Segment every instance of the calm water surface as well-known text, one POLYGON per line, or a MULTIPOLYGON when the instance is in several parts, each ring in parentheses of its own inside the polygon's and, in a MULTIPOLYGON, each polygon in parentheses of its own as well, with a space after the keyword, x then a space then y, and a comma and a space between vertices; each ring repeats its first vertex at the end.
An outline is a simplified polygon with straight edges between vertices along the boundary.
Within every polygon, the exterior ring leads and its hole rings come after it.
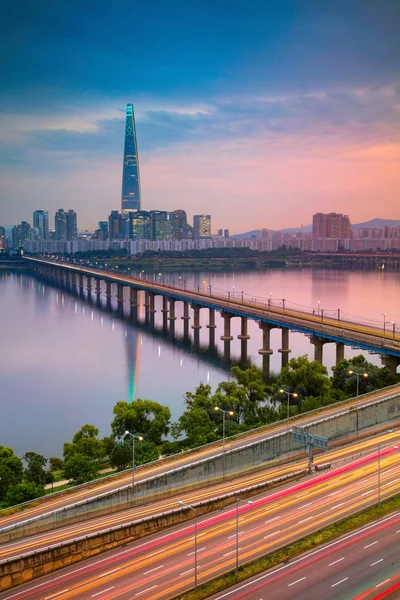
MULTIPOLYGON (((61 291, 26 274, 0 272, 0 332, 2 353, 0 363, 0 445, 12 446, 19 455, 30 449, 48 456, 62 456, 62 447, 84 423, 94 423, 103 435, 109 434, 113 405, 119 400, 132 400, 139 397, 152 399, 169 406, 174 420, 178 418, 184 407, 183 397, 186 390, 192 390, 201 382, 209 383, 214 389, 219 382, 229 378, 229 371, 219 356, 206 352, 208 338, 207 311, 202 309, 200 339, 203 351, 197 354, 179 339, 182 334, 181 303, 176 304, 176 341, 150 331, 143 325, 133 325, 130 321, 66 292, 61 291)), ((164 274, 164 281, 184 284, 191 288, 211 286, 213 291, 222 290, 237 294, 245 293, 268 299, 271 292, 274 304, 285 298, 288 306, 323 308, 327 314, 340 308, 344 317, 366 319, 378 324, 383 322, 382 312, 387 312, 386 320, 400 324, 400 277, 397 273, 286 269, 269 271, 226 274, 164 274)), ((306 336, 290 332, 291 357, 308 354, 313 358, 313 347, 306 336)), ((256 323, 249 320, 249 354, 256 364, 260 364, 258 350, 261 346, 261 334, 256 323)), ((281 357, 277 350, 280 346, 280 330, 271 331, 271 345, 274 350, 271 360, 272 371, 279 372, 281 357)), ((329 368, 334 364, 335 344, 325 344, 324 349, 324 364, 329 368)), ((216 338, 220 352, 222 328, 221 318, 217 314, 216 338)), ((232 359, 239 359, 240 343, 236 338, 232 343, 232 359)), ((156 298, 156 325, 161 323, 161 298, 156 298)), ((240 319, 232 319, 232 331, 235 338, 240 332, 240 319)), ((346 346, 346 358, 360 352, 346 346)), ((379 356, 371 356, 368 360, 380 364, 379 356)))

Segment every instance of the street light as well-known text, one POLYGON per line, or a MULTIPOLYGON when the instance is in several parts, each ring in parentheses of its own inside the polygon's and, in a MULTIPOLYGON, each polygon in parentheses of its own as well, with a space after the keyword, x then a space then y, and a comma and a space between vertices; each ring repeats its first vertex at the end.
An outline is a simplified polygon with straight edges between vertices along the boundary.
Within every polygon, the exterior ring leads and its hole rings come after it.
POLYGON ((182 501, 178 501, 178 504, 187 508, 191 509, 194 513, 195 526, 194 527, 194 544, 195 548, 194 555, 195 567, 194 565, 195 577, 195 589, 197 589, 197 509, 190 505, 182 501))
POLYGON ((230 410, 225 410, 219 407, 215 406, 213 410, 222 412, 223 416, 223 452, 225 455, 225 415, 234 416, 234 412, 230 410))
POLYGON ((383 319, 383 328, 384 338, 384 342, 385 344, 386 328, 386 319, 387 313, 385 312, 382 313, 383 319))
MULTIPOLYGON (((239 509, 238 511, 239 505, 239 501, 245 501, 237 496, 236 497, 236 565, 235 572, 237 573, 239 566, 239 534, 238 521, 239 521, 238 517, 239 509)), ((246 501, 249 505, 253 504, 253 501, 249 500, 246 501)))
POLYGON ((317 313, 319 317, 320 311, 320 307, 321 301, 316 301, 317 305, 317 313))
POLYGON ((289 426, 289 416, 290 396, 292 396, 295 398, 299 397, 298 396, 298 393, 292 393, 288 392, 283 389, 280 389, 279 392, 287 395, 287 429, 289 426))
POLYGON ((144 438, 141 436, 135 435, 128 431, 125 431, 125 436, 129 435, 130 436, 132 437, 132 487, 134 484, 134 479, 135 459, 135 439, 137 439, 142 442, 144 438))
POLYGON ((364 372, 361 372, 350 370, 349 369, 348 374, 353 375, 355 375, 357 379, 357 383, 356 394, 357 399, 358 399, 359 393, 359 386, 360 376, 362 376, 364 378, 368 378, 368 373, 364 372))
POLYGON ((395 341, 395 330, 396 326, 395 322, 391 321, 391 322, 393 329, 393 341, 395 341))

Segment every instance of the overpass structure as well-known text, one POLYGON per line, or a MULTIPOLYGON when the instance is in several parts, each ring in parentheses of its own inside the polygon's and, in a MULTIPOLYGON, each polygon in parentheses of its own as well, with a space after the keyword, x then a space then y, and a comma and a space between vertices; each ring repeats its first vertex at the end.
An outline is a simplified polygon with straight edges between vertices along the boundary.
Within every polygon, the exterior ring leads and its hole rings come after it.
POLYGON ((233 339, 231 332, 231 318, 241 318, 241 332, 238 337, 241 343, 241 355, 243 360, 247 359, 248 319, 257 321, 262 333, 262 346, 258 352, 262 356, 264 376, 269 377, 271 348, 270 333, 273 328, 281 329, 281 342, 282 367, 287 364, 291 350, 289 344, 289 331, 297 331, 309 336, 315 348, 314 359, 322 363, 324 343, 336 343, 336 363, 344 358, 344 345, 350 345, 381 355, 384 363, 394 375, 400 362, 400 336, 395 329, 395 324, 387 323, 384 315, 381 327, 344 320, 339 309, 333 315, 318 309, 318 313, 289 308, 287 300, 283 299, 278 302, 249 296, 243 292, 214 292, 209 285, 193 290, 79 265, 30 257, 25 257, 28 266, 39 276, 61 287, 77 292, 83 297, 85 286, 89 300, 95 295, 98 303, 101 304, 101 296, 105 291, 106 304, 110 309, 114 290, 119 311, 124 311, 124 287, 130 288, 129 302, 132 319, 137 319, 139 303, 139 293, 144 294, 146 322, 154 325, 155 297, 162 296, 163 325, 173 334, 176 320, 175 303, 183 302, 184 337, 189 335, 189 323, 191 319, 195 346, 199 344, 200 325, 200 309, 207 309, 209 314, 208 328, 211 347, 215 347, 215 313, 220 311, 224 324, 224 330, 221 339, 224 343, 224 355, 228 360, 233 339))

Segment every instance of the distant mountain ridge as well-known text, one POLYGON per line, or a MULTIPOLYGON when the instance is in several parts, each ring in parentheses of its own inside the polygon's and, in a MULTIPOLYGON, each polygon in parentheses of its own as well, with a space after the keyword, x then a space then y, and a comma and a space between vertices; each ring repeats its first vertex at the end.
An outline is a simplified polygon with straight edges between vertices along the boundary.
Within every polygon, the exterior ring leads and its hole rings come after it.
MULTIPOLYGON (((400 227, 400 220, 376 218, 363 223, 352 224, 352 230, 357 231, 361 228, 375 228, 380 229, 386 226, 393 227, 400 227)), ((301 231, 305 233, 312 233, 312 224, 309 224, 302 227, 286 228, 275 230, 267 229, 268 232, 275 233, 277 232, 294 234, 301 231)), ((249 239, 253 237, 259 237, 262 230, 258 229, 239 234, 233 235, 230 238, 237 239, 249 239)))

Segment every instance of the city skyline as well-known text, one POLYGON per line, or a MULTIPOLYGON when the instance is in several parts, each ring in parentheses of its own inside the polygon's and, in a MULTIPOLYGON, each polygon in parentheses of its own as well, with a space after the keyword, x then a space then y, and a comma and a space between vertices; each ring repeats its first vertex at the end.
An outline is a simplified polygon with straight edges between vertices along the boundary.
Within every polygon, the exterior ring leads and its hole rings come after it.
POLYGON ((61 2, 51 8, 51 21, 46 7, 32 6, 24 14, 9 5, 4 21, 3 55, 8 57, 1 96, 3 126, 1 223, 10 226, 38 208, 54 213, 60 205, 73 205, 81 218, 81 228, 93 229, 99 217, 120 206, 122 141, 126 102, 134 103, 141 158, 143 210, 183 208, 190 214, 212 214, 216 229, 227 226, 232 234, 260 226, 276 229, 309 223, 304 215, 334 211, 350 214, 355 223, 375 217, 379 206, 380 217, 400 218, 398 159, 400 155, 399 70, 400 43, 396 32, 400 17, 400 5, 392 0, 325 3, 291 0, 284 4, 276 2, 236 4, 227 12, 222 1, 207 8, 175 2, 167 9, 160 1, 150 7, 136 7, 137 37, 133 46, 129 22, 121 21, 122 7, 100 3, 94 12, 85 2, 72 11, 70 4, 61 2))

